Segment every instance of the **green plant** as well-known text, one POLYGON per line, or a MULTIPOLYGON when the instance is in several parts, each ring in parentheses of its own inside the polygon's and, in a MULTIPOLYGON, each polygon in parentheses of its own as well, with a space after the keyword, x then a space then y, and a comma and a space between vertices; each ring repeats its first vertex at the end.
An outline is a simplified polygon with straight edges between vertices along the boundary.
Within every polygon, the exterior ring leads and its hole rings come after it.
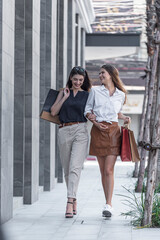
POLYGON ((159 184, 156 188, 154 193, 157 194, 155 193, 160 193, 160 182, 159 184))
POLYGON ((159 194, 155 194, 153 201, 152 216, 152 226, 155 227, 160 227, 160 196, 157 195, 159 194))
MULTIPOLYGON (((130 210, 125 212, 126 213, 121 213, 121 215, 127 217, 131 217, 131 222, 134 226, 138 227, 142 227, 142 221, 143 223, 145 204, 145 200, 144 196, 145 192, 145 186, 143 189, 141 193, 140 197, 137 197, 135 193, 128 189, 123 186, 122 187, 128 192, 129 196, 128 195, 116 194, 123 197, 126 198, 122 200, 122 203, 130 208, 130 210)), ((143 226, 144 227, 160 227, 160 195, 156 194, 155 194, 153 199, 152 216, 152 222, 151 226, 143 226)))
POLYGON ((122 186, 128 193, 131 196, 119 194, 116 194, 123 197, 125 197, 124 201, 123 199, 122 201, 124 205, 129 205, 127 206, 131 209, 130 210, 124 213, 122 213, 120 214, 126 217, 130 216, 132 218, 131 223, 135 226, 142 226, 142 223, 144 215, 144 193, 142 190, 141 196, 140 198, 136 197, 135 193, 128 189, 123 186, 122 186))

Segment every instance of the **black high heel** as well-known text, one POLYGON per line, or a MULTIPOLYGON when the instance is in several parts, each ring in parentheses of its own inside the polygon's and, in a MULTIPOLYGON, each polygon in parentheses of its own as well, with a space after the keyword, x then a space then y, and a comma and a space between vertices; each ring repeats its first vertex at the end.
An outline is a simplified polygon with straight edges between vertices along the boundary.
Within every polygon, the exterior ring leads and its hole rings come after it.
MULTIPOLYGON (((66 218, 73 218, 73 209, 72 207, 72 212, 66 212, 65 215, 66 218)), ((72 204, 73 206, 73 202, 69 202, 68 200, 67 204, 72 204)), ((66 209, 66 211, 67 211, 67 210, 66 209)))
POLYGON ((76 215, 77 213, 77 199, 74 199, 73 201, 73 215, 76 215), (76 207, 76 209, 74 209, 75 205, 76 207))

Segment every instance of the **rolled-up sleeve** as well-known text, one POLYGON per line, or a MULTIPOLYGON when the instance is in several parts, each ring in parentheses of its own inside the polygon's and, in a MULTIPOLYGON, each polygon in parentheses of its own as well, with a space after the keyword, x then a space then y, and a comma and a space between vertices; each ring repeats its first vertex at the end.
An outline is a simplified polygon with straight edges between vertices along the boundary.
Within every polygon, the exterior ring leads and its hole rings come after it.
POLYGON ((87 113, 92 113, 92 112, 94 105, 95 92, 94 91, 92 87, 89 93, 88 99, 85 107, 85 108, 84 114, 85 118, 87 113))
POLYGON ((122 96, 121 107, 119 112, 121 112, 125 101, 125 95, 126 94, 122 93, 123 95, 122 96))

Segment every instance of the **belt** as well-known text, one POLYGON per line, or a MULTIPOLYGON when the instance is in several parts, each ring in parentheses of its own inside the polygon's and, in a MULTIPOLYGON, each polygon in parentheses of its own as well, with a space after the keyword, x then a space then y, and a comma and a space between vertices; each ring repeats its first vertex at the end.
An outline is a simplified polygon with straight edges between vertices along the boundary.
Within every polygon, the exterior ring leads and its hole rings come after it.
POLYGON ((59 129, 60 128, 67 126, 70 126, 75 124, 84 123, 82 122, 71 122, 67 123, 63 123, 59 125, 59 129))
POLYGON ((110 125, 114 124, 118 125, 118 122, 111 121, 107 122, 103 121, 100 123, 106 124, 110 124, 110 125))

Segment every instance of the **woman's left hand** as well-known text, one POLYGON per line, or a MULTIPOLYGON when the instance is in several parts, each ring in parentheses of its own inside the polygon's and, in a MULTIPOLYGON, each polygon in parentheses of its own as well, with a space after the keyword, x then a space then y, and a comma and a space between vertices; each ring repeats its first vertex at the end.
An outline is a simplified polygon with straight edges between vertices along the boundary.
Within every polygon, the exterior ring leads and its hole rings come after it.
POLYGON ((66 100, 69 96, 70 95, 70 91, 68 87, 65 87, 63 91, 64 95, 64 99, 66 100))
POLYGON ((131 118, 129 116, 125 116, 124 120, 124 124, 130 124, 131 122, 131 118))
POLYGON ((88 114, 87 118, 91 121, 95 121, 96 119, 96 115, 92 113, 88 114))

